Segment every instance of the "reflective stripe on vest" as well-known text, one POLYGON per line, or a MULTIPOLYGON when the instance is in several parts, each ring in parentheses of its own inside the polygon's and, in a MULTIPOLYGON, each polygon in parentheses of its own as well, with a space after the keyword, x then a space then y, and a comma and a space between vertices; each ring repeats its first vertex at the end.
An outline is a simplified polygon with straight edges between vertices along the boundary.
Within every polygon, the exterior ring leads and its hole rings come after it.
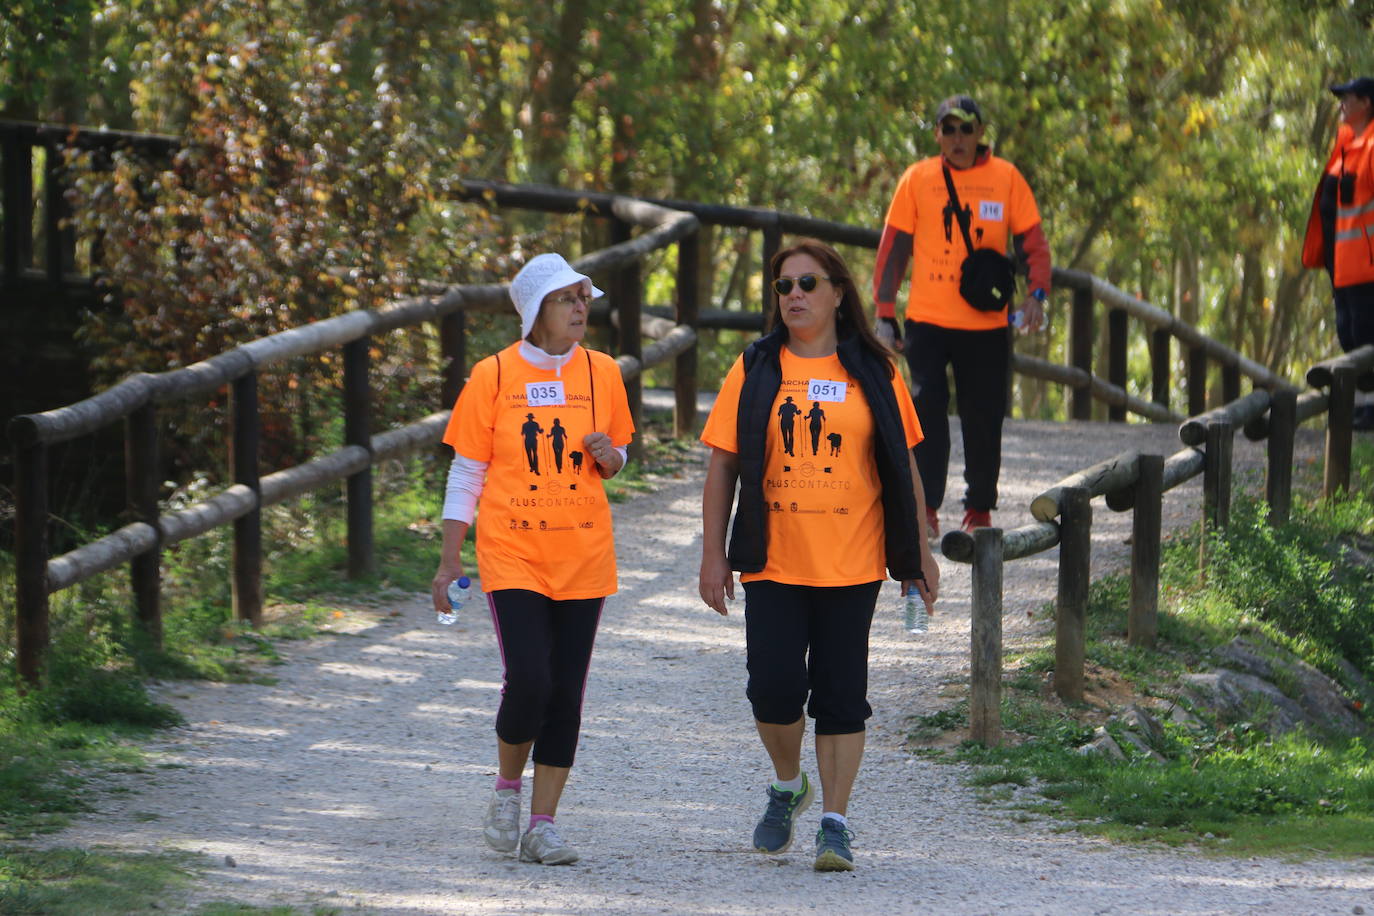
POLYGON ((1341 185, 1333 236, 1334 258, 1333 284, 1339 288, 1374 282, 1374 154, 1374 124, 1370 124, 1359 137, 1351 137, 1338 153, 1339 167, 1336 171, 1341 185))

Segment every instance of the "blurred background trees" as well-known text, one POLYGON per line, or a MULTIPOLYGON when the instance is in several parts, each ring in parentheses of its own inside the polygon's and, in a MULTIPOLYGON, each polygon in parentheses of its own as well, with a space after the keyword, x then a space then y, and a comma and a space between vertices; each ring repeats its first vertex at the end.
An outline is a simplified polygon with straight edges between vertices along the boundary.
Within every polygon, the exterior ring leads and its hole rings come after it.
MULTIPOLYGON (((1370 39, 1374 2, 1207 0, 970 0, 896 4, 867 0, 564 0, 542 4, 482 0, 15 0, 0 15, 0 112, 2 116, 170 134, 189 143, 177 160, 150 169, 128 160, 83 164, 81 212, 110 239, 102 268, 119 294, 118 311, 91 317, 89 336, 110 375, 182 364, 262 333, 413 292, 422 277, 460 282, 506 278, 543 232, 567 229, 541 216, 491 218, 445 193, 454 178, 484 178, 778 209, 877 227, 902 169, 935 150, 931 119, 939 98, 965 90, 984 103, 996 149, 1023 169, 1037 194, 1057 264, 1092 271, 1191 322, 1289 377, 1336 348, 1326 277, 1300 268, 1298 254, 1313 189, 1338 118, 1328 83, 1374 69, 1370 39)), ((748 236, 720 230, 708 239, 714 304, 752 308, 758 297, 748 236)), ((1059 415, 1060 393, 1025 381, 1018 404, 1029 415, 1059 415)), ((1062 353, 1067 322, 1053 309, 1051 333, 1018 344, 1038 356, 1062 353)), ((1148 396, 1147 343, 1133 343, 1134 389, 1148 396)), ((870 255, 851 252, 862 276, 870 255)))

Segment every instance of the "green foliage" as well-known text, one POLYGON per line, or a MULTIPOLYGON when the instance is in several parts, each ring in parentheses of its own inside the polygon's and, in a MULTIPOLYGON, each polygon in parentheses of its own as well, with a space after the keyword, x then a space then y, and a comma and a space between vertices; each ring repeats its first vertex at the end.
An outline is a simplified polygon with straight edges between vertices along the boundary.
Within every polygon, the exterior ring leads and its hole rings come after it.
POLYGON ((200 861, 199 857, 177 854, 125 855, 71 848, 32 850, 12 848, 0 851, 0 913, 9 916, 101 916, 154 911, 188 886, 188 870, 200 861))
MULTIPOLYGON (((931 111, 943 95, 969 90, 985 105, 996 150, 1021 166, 1035 190, 1058 264, 1095 271, 1288 374, 1331 351, 1334 341, 1324 279, 1299 267, 1297 255, 1313 185, 1334 133, 1336 105, 1323 86, 1374 65, 1365 6, 1217 0, 1181 5, 1089 1, 1055 5, 1016 0, 924 4, 740 2, 681 4, 619 0, 540 6, 493 0, 296 4, 281 0, 116 4, 12 3, 0 20, 0 100, 22 98, 25 112, 66 122, 97 112, 113 126, 173 134, 191 144, 174 162, 147 166, 122 153, 83 179, 76 213, 106 229, 105 267, 121 315, 93 316, 87 332, 109 378, 133 368, 174 366, 275 329, 408 293, 424 277, 473 282, 509 278, 543 231, 583 251, 604 243, 604 227, 511 213, 497 223, 479 206, 445 200, 451 180, 479 177, 789 210, 825 219, 877 227, 901 171, 933 150, 931 111), (56 41, 24 42, 32 30, 56 41)), ((703 255, 711 270, 707 301, 754 310, 759 300, 757 238, 708 227, 703 255)), ((308 399, 275 419, 297 456, 312 433, 308 399)), ((1046 415, 1062 404, 1062 391, 1024 380, 1021 404, 1029 416, 1046 415)), ((1130 390, 1149 394, 1148 335, 1132 335, 1130 390)), ((1021 343, 1032 356, 1064 352, 1068 321, 1052 321, 1050 335, 1021 343)), ((301 365, 263 383, 288 394, 291 382, 328 374, 321 365, 301 365)), ((717 380, 735 345, 709 347, 702 381, 717 380)), ((672 272, 661 258, 646 272, 651 292, 672 272)), ((869 252, 849 252, 860 277, 872 266, 869 252)))
POLYGON ((1374 505, 1358 494, 1344 500, 1295 506, 1290 523, 1274 528, 1267 523, 1264 503, 1245 495, 1234 502, 1229 530, 1210 537, 1205 577, 1199 577, 1197 566, 1198 546, 1195 537, 1174 540, 1166 546, 1162 582, 1176 595, 1177 616, 1184 625, 1195 623, 1223 633, 1254 626, 1339 678, 1328 662, 1332 656, 1344 657, 1368 676, 1374 676, 1374 536, 1374 505))
MULTIPOLYGON (((1001 718, 1012 741, 1002 748, 962 745, 957 756, 978 766, 971 780, 992 803, 1010 801, 1009 786, 1033 786, 1042 802, 1015 802, 1074 819, 1079 828, 1123 839, 1207 845, 1234 854, 1322 854, 1368 857, 1374 816, 1374 756, 1363 738, 1292 733, 1273 738, 1249 722, 1188 726, 1166 721, 1157 761, 1118 739, 1126 763, 1077 752, 1091 740, 1103 713, 1089 705, 1065 705, 1048 696, 1044 677, 1054 666, 1053 646, 1046 644, 1023 654, 1005 683, 1001 718)), ((1209 538, 1206 569, 1199 571, 1197 531, 1166 541, 1158 651, 1144 652, 1124 644, 1129 579, 1112 575, 1093 583, 1089 592, 1086 651, 1091 677, 1127 679, 1141 695, 1171 695, 1179 673, 1207 664, 1208 651, 1244 633, 1258 633, 1342 681, 1348 680, 1339 662, 1344 656, 1370 676, 1369 635, 1374 629, 1374 564, 1366 558, 1374 512, 1363 494, 1335 501, 1297 502, 1291 524, 1271 529, 1260 502, 1242 495, 1233 503, 1230 528, 1209 538)), ((915 745, 932 742, 941 732, 966 726, 966 703, 917 720, 909 736, 915 745)), ((1364 481, 1374 463, 1374 451, 1359 447, 1355 459, 1355 481, 1364 481)), ((1120 740, 1125 726, 1109 719, 1104 728, 1120 740)))

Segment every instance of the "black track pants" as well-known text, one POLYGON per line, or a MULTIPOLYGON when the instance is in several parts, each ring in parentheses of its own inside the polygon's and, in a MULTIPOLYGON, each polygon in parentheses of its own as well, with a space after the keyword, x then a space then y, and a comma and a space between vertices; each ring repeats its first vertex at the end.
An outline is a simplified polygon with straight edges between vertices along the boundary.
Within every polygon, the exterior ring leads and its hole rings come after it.
POLYGON ((911 372, 914 405, 925 437, 915 448, 915 456, 924 487, 927 507, 939 508, 944 500, 950 449, 948 410, 950 395, 945 367, 952 366, 965 456, 965 508, 986 511, 996 508, 1003 420, 1006 413, 1010 332, 998 329, 981 331, 949 329, 931 324, 906 321, 905 353, 911 372))
POLYGON ((496 733, 501 740, 514 745, 533 740, 532 758, 536 764, 570 768, 575 758, 586 679, 604 598, 558 601, 532 591, 511 589, 487 594, 505 670, 501 701, 496 720, 496 733))

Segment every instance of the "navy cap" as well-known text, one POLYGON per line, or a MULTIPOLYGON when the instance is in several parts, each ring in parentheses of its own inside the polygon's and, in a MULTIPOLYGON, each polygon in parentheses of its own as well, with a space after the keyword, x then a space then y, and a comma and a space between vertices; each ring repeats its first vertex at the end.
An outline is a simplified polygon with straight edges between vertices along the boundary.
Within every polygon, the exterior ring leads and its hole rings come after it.
POLYGON ((938 106, 935 119, 936 124, 941 123, 946 117, 951 116, 965 122, 976 120, 981 124, 983 120, 980 108, 970 96, 964 95, 956 95, 945 99, 938 106))
POLYGON ((1340 84, 1334 84, 1329 87, 1331 92, 1338 96, 1353 94, 1368 99, 1374 100, 1374 78, 1361 76, 1340 84))

